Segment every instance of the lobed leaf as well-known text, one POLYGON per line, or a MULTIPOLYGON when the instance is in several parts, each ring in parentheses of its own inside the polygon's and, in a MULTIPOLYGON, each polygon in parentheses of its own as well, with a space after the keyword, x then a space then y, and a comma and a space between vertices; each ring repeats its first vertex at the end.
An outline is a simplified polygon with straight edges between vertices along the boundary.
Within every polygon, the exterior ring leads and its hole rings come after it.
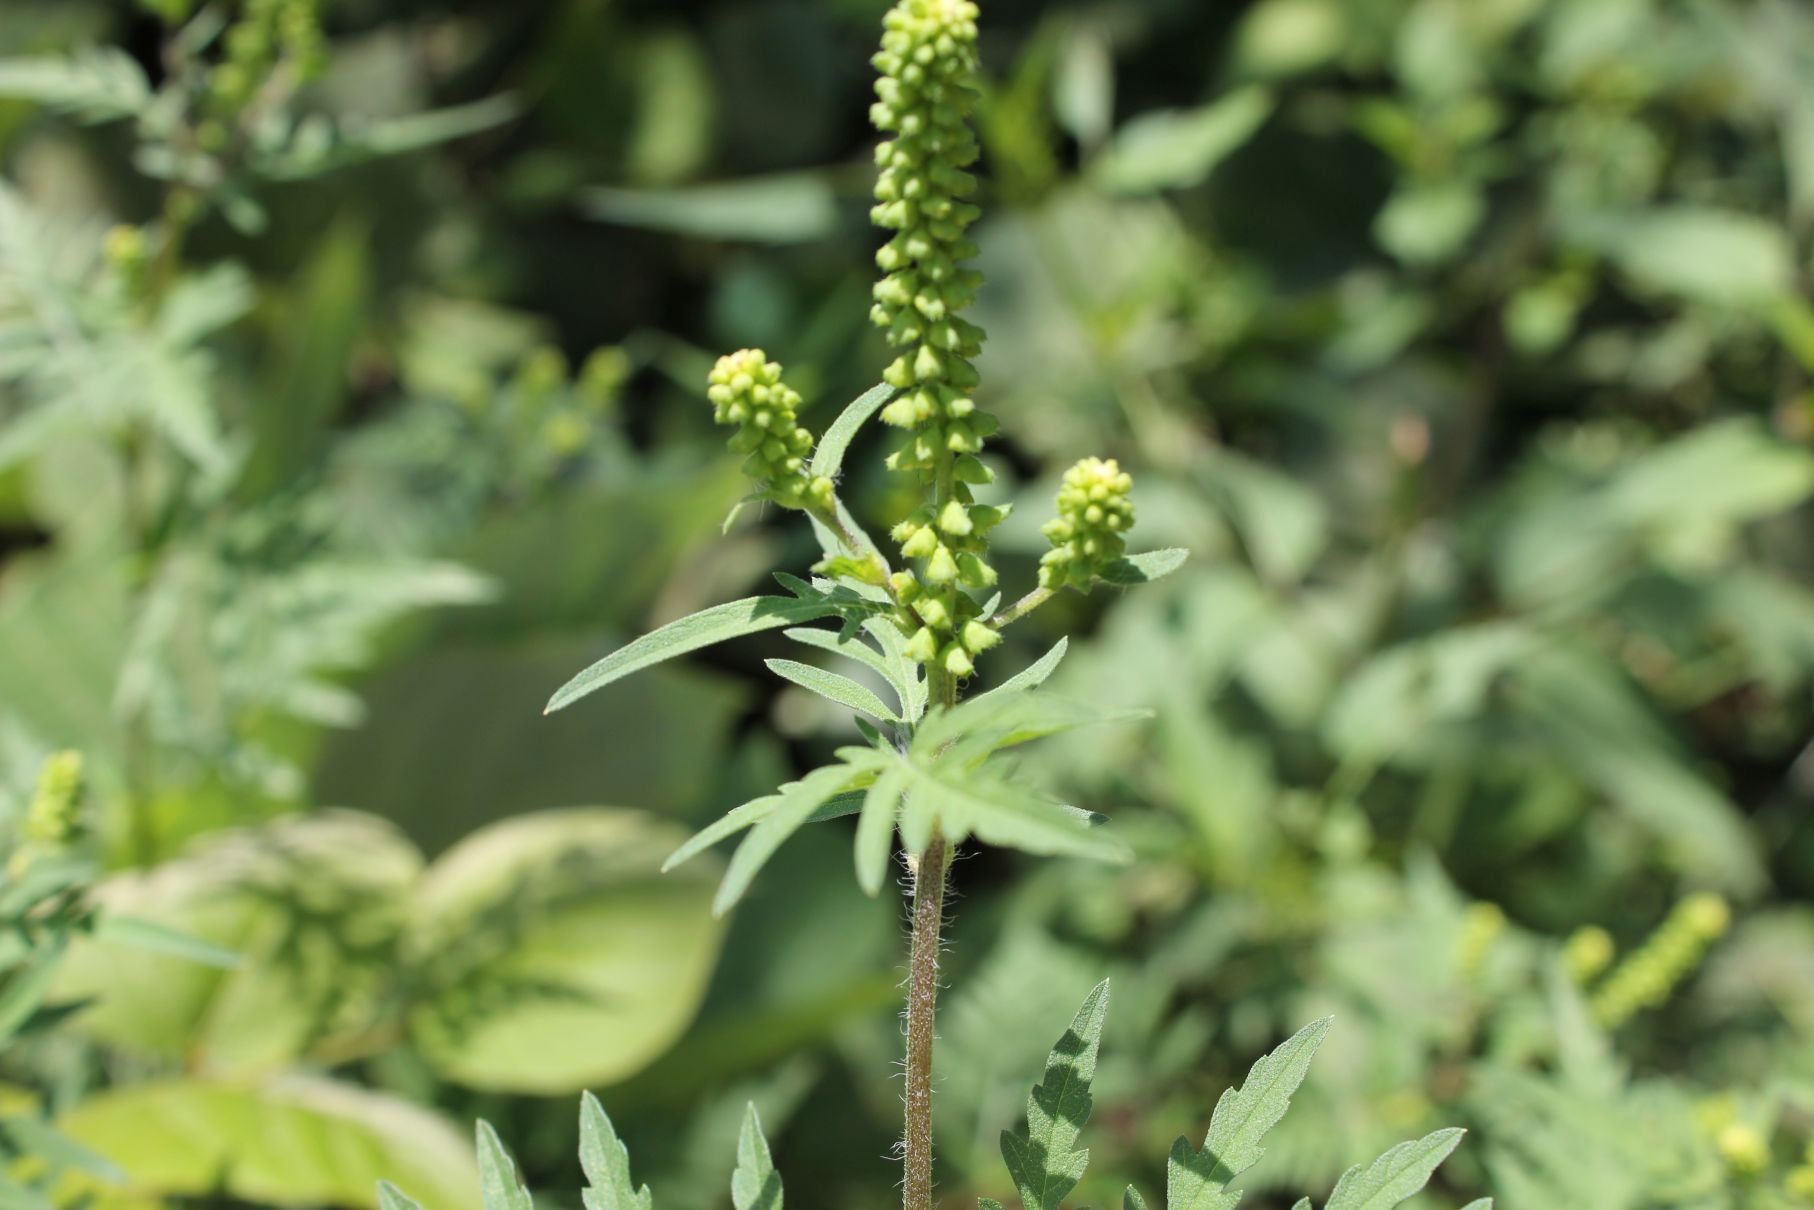
POLYGON ((94 48, 83 49, 65 60, 45 57, 0 59, 0 97, 34 101, 91 122, 103 122, 135 116, 148 106, 153 96, 144 72, 132 57, 117 48, 94 48))
POLYGON ((739 1138, 737 1151, 738 1161, 732 1177, 732 1197, 735 1210, 783 1210, 783 1193, 781 1180, 773 1165, 768 1145, 762 1131, 756 1107, 752 1102, 747 1108, 739 1138))
POLYGON ((1231 1210, 1240 1197, 1239 1191, 1228 1191, 1228 1185, 1262 1157, 1262 1137, 1283 1117, 1333 1019, 1325 1017, 1307 1026, 1254 1064, 1239 1089, 1226 1090, 1217 1103, 1203 1148, 1193 1151, 1185 1138, 1177 1140, 1168 1162, 1167 1210, 1231 1210))
POLYGON ((550 700, 544 713, 552 713, 632 673, 701 648, 741 636, 839 614, 842 607, 819 594, 792 598, 769 596, 752 597, 712 607, 667 624, 635 640, 586 668, 559 689, 550 700))
POLYGON ((878 894, 885 879, 893 834, 907 780, 905 771, 892 764, 880 774, 868 789, 864 797, 854 847, 856 871, 860 888, 872 898, 878 894))
POLYGON ((532 1198, 521 1182, 513 1160, 489 1123, 480 1119, 476 1128, 481 1193, 484 1210, 534 1210, 532 1198))
POLYGON ((902 839, 910 850, 922 850, 936 828, 955 843, 971 835, 992 844, 1041 855, 1069 855, 1125 864, 1132 856, 1119 840, 1094 831, 1101 817, 1048 799, 1027 788, 953 764, 907 759, 898 765, 907 775, 906 803, 901 816, 902 839))
POLYGON ((652 1210, 652 1195, 646 1183, 639 1190, 632 1181, 628 1151, 616 1133, 612 1123, 595 1096, 587 1091, 581 1101, 579 1156, 588 1185, 581 1193, 585 1210, 652 1210))
POLYGON ((1105 980, 1090 991, 1066 1032, 1050 1053, 1043 1078, 1028 1097, 1026 1126, 1020 1131, 1004 1131, 1000 1139, 1003 1158, 1022 1198, 1024 1210, 1058 1210, 1065 1196, 1076 1186, 1088 1164, 1089 1151, 1072 1149, 1093 1106, 1090 1093, 1109 996, 1109 983, 1105 980))
POLYGON ((1419 1140, 1402 1143, 1390 1149, 1364 1169, 1357 1165, 1342 1176, 1326 1205, 1325 1210, 1388 1210, 1411 1198, 1425 1187, 1434 1171, 1457 1147, 1465 1131, 1452 1127, 1435 1131, 1419 1140))

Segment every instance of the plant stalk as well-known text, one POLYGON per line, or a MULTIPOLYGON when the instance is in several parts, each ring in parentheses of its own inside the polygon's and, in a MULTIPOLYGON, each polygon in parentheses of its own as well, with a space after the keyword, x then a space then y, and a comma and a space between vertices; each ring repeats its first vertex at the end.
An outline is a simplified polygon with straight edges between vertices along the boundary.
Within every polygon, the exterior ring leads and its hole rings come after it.
POLYGON ((947 842, 936 835, 917 859, 914 882, 907 1020, 903 1210, 931 1210, 934 1205, 932 1163, 932 1081, 940 940, 947 861, 947 842))

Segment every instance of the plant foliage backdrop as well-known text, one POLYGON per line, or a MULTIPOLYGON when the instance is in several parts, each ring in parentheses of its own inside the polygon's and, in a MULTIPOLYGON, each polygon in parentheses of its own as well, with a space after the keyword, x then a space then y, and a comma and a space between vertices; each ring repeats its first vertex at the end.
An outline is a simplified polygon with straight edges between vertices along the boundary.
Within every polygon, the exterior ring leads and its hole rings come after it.
MULTIPOLYGON (((0 1193, 10 1205, 379 1205, 381 1177, 427 1206, 525 1205, 498 1138, 537 1197, 690 1208, 795 1204, 886 1207, 899 1128, 903 914, 886 876, 850 877, 854 822, 815 821, 774 852, 721 918, 710 911, 728 863, 710 852, 660 872, 687 835, 866 744, 854 710, 904 711, 886 651, 871 668, 776 628, 666 662, 542 718, 549 691, 641 633, 809 572, 824 554, 796 512, 747 493, 704 392, 719 353, 758 346, 786 367, 801 426, 822 435, 899 352, 871 322, 874 54, 885 1, 8 0, 0 18, 0 1193)), ((1268 1062, 1302 1080, 1240 1176, 1247 1204, 1464 1206, 1777 1210, 1814 1202, 1814 15, 1791 0, 1117 0, 984 2, 977 46, 975 292, 977 403, 1001 423, 979 451, 992 573, 1034 584, 1061 478, 1086 453, 1134 472, 1138 550, 1188 549, 1184 566, 1138 591, 1062 592, 973 653, 959 616, 929 654, 975 696, 1042 667, 1040 695, 1153 717, 1025 748, 1013 777, 1109 817, 1081 834, 1130 855, 1123 865, 965 845, 954 863, 935 1069, 939 1204, 1042 1202, 1005 1153, 1067 1155, 1068 1205, 1158 1197, 1268 1062), (1424 1176, 1453 1150, 1426 1190, 1348 1168, 1382 1152, 1424 1176), (1055 1114, 1054 1070, 1088 1083, 1055 1114)), ((881 535, 923 502, 911 477, 884 468, 902 429, 860 429, 835 484, 852 525, 881 535)))

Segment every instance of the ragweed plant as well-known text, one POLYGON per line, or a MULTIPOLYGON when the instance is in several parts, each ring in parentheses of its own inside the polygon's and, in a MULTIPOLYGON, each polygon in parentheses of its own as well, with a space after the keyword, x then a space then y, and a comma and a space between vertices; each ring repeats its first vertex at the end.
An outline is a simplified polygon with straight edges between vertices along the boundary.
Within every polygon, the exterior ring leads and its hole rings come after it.
MULTIPOLYGON (((892 689, 892 703, 858 680, 799 660, 769 660, 774 673, 853 712, 864 742, 838 749, 835 762, 732 810, 673 854, 670 867, 737 833, 746 833, 729 864, 714 909, 732 908, 783 841, 808 823, 856 814, 855 876, 867 894, 880 893, 897 836, 910 877, 903 1203, 908 1210, 933 1207, 933 1042, 947 870, 955 849, 967 841, 1118 862, 1128 854, 1098 814, 1054 801, 1009 773, 995 757, 1007 748, 1119 716, 1037 692, 1065 655, 1066 641, 992 690, 965 698, 980 658, 1000 644, 1002 631, 1063 591, 1142 583, 1179 567, 1183 550, 1127 555, 1135 514, 1132 476, 1112 460, 1084 458, 1065 475, 1045 534, 1052 546, 1027 593, 1004 609, 988 538, 1009 510, 977 498, 993 479, 979 453, 1000 426, 978 403, 983 330, 964 316, 983 284, 966 230, 979 218, 972 114, 978 98, 977 6, 967 0, 902 0, 886 16, 871 118, 881 134, 873 222, 891 234, 878 253, 872 317, 896 353, 878 386, 852 403, 819 437, 801 420, 802 398, 762 349, 740 349, 717 361, 706 394, 756 487, 750 498, 807 514, 824 550, 809 579, 777 571, 785 595, 756 596, 708 609, 653 631, 585 669, 552 697, 553 712, 634 672, 726 639, 775 628, 813 652, 839 655, 866 669, 892 689), (873 417, 901 433, 886 465, 916 484, 920 502, 891 528, 895 559, 862 529, 837 493, 844 457, 860 427, 873 417)), ((1107 1001, 1106 984, 1091 994, 1029 1101, 1027 1128, 1003 1138, 1003 1157, 1027 1208, 1055 1210, 1080 1177, 1088 1154, 1071 1147, 1089 1107, 1088 1087, 1107 1001)), ((1260 1156, 1259 1137, 1280 1117, 1327 1024, 1300 1033, 1219 1104, 1204 1147, 1175 1150, 1168 1197, 1173 1207, 1232 1207, 1231 1180, 1260 1156)), ((1417 1191, 1460 1136, 1445 1130, 1347 1175, 1328 1206, 1390 1206, 1417 1191)), ((648 1192, 632 1190, 622 1151, 596 1104, 583 1112, 593 1210, 649 1205, 648 1192)), ((780 1206, 780 1191, 753 1116, 747 1124, 732 1198, 740 1209, 780 1206)), ((481 1131, 481 1156, 491 1167, 486 1189, 500 1207, 525 1204, 491 1135, 481 1131)), ((1131 1189, 1128 1207, 1146 1205, 1131 1189)))

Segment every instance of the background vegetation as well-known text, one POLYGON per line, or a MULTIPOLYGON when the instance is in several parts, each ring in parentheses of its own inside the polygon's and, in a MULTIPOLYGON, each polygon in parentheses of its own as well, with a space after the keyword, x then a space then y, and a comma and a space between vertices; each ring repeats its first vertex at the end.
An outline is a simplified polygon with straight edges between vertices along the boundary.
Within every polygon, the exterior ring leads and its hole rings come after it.
MULTIPOLYGON (((868 87, 881 0, 323 0, 216 4, 7 0, 0 25, 0 813, 15 853, 0 900, 0 1134, 7 1203, 371 1205, 385 1175, 434 1208, 475 1204, 466 1122, 482 1112, 510 1139, 534 1187, 577 1188, 573 1092, 597 1091, 668 1210, 721 1205, 746 1100, 756 1101, 797 1207, 885 1206, 897 1117, 899 903, 852 887, 841 822, 783 849, 731 919, 712 922, 710 862, 655 873, 687 831, 807 767, 848 736, 849 717, 760 675, 782 638, 715 649, 543 720, 542 703, 572 671, 648 625, 757 589, 769 565, 811 562, 802 533, 755 511, 719 528, 744 486, 701 396, 715 354, 757 344, 787 364, 820 426, 887 362, 868 320, 868 87), (33 789, 59 749, 83 754, 83 793, 33 789)), ((1189 546, 1186 570, 1119 603, 1053 687, 1158 716, 1030 757, 1051 786, 1109 815, 1140 858, 1127 869, 989 855, 960 859, 941 1048, 941 1187, 947 1205, 1007 1191, 994 1145, 1084 992, 1113 976, 1084 1201, 1108 1205, 1130 1177, 1153 1189, 1168 1146, 1256 1056, 1313 1016, 1337 1022, 1249 1192, 1317 1187, 1389 1143, 1459 1121, 1475 1131, 1421 1204, 1450 1207, 1490 1191, 1510 1210, 1814 1206, 1814 441, 1814 14, 1791 0, 984 0, 983 378, 1009 439, 991 446, 1001 500, 1026 500, 995 545, 1030 572, 1058 472, 1086 450, 1136 470, 1144 546, 1189 546)), ((1103 609, 1102 594, 1048 605, 984 666, 1002 678, 1103 609)), ((857 511, 898 514, 876 457, 851 458, 857 511)))

